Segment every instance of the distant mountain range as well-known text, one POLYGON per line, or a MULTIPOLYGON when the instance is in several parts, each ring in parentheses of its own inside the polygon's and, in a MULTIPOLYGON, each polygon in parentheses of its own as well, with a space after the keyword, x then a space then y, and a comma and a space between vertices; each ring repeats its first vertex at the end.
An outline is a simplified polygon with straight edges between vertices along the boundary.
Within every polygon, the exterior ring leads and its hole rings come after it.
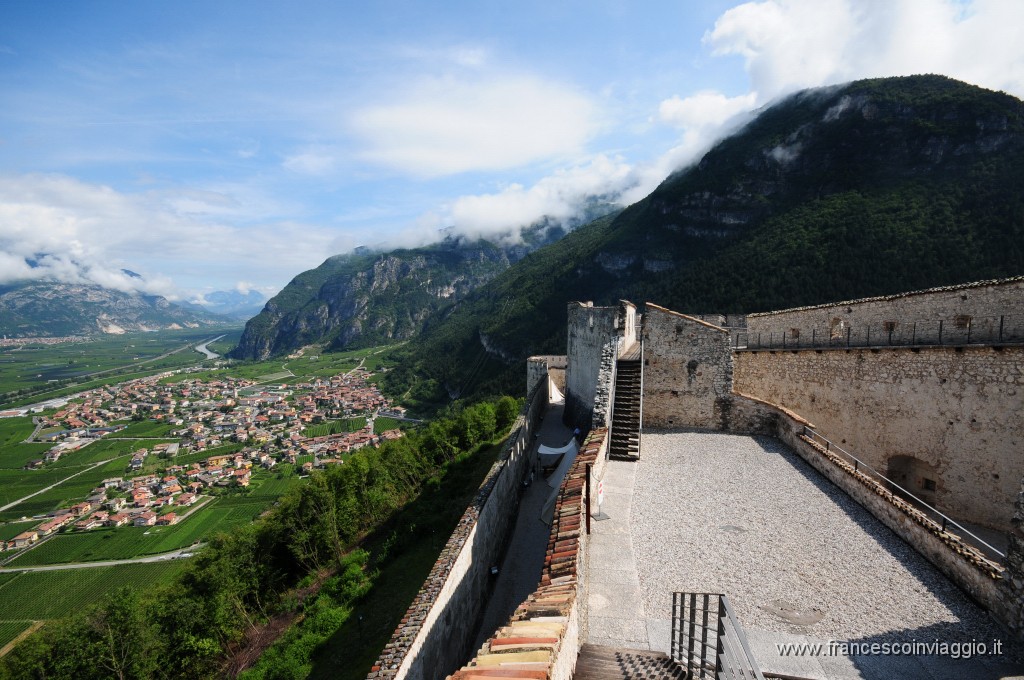
POLYGON ((203 296, 203 304, 197 305, 208 312, 224 316, 241 321, 246 321, 260 312, 267 300, 266 296, 256 290, 250 290, 244 293, 236 290, 210 292, 203 296))
MULTIPOLYGON (((392 293, 385 316, 403 331, 378 333, 371 338, 411 337, 402 367, 387 374, 392 389, 410 389, 424 399, 522 390, 521 360, 534 352, 564 353, 566 302, 574 300, 654 302, 689 312, 752 312, 1024 274, 1024 104, 1018 99, 936 75, 868 80, 800 92, 765 109, 743 129, 718 143, 695 165, 675 173, 646 198, 624 210, 578 228, 556 242, 514 259, 496 257, 487 272, 466 280, 456 295, 439 296, 445 277, 458 277, 465 258, 440 259, 417 284, 401 270, 402 254, 380 253, 355 268, 379 267, 392 293), (395 314, 409 297, 425 293, 434 300, 414 315, 395 314)), ((270 356, 302 344, 320 342, 342 346, 354 336, 343 331, 353 307, 308 301, 329 290, 331 300, 360 300, 363 328, 390 329, 389 322, 370 321, 383 311, 372 298, 375 278, 328 263, 299 277, 266 307, 282 318, 303 308, 304 322, 259 335, 260 341, 238 346, 237 356, 270 356)))
POLYGON ((121 292, 96 285, 37 281, 0 285, 0 334, 10 337, 50 337, 76 335, 118 334, 133 331, 145 331, 191 327, 220 326, 228 324, 231 320, 200 309, 182 307, 161 296, 121 292))

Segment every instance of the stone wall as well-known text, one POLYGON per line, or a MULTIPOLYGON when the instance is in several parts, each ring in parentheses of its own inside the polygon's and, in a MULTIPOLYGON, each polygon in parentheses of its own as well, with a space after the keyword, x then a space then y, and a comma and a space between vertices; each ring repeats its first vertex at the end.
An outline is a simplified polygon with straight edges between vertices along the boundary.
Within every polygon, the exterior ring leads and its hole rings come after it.
POLYGON ((837 303, 747 315, 746 344, 751 347, 779 347, 784 340, 788 347, 797 346, 858 346, 894 344, 910 345, 1024 342, 1024 276, 1008 279, 982 282, 837 303))
MULTIPOLYGON (((590 303, 571 302, 568 306, 567 366, 565 371, 566 423, 585 431, 591 428, 607 427, 610 423, 616 361, 619 356, 637 345, 640 320, 634 304, 621 300, 617 307, 595 307, 590 303)), ((555 381, 559 377, 556 370, 554 374, 555 381)))
POLYGON ((1024 463, 1024 346, 999 347, 946 347, 735 352, 734 366, 735 390, 797 412, 818 424, 821 433, 851 451, 881 473, 906 474, 909 491, 933 498, 937 507, 955 518, 1008 532, 1024 463), (925 470, 934 470, 934 478, 926 476, 925 470), (909 458, 924 463, 907 465, 909 458))
POLYGON ((995 605, 994 616, 1016 634, 1019 639, 1024 639, 1024 482, 1022 482, 1015 505, 1013 528, 1009 537, 1009 546, 1006 561, 1007 573, 1001 584, 1001 588, 1004 595, 995 605))
POLYGON ((492 586, 490 567, 500 562, 517 514, 523 479, 532 465, 533 433, 548 402, 548 381, 538 381, 503 448, 498 460, 489 472, 472 504, 467 508, 457 527, 447 542, 426 581, 369 674, 368 679, 396 679, 432 680, 445 677, 469 656, 492 586))
MULTIPOLYGON (((942 526, 887 489, 885 484, 862 470, 856 469, 841 457, 803 435, 805 426, 813 427, 809 422, 792 413, 779 410, 775 413, 776 436, 824 476, 850 496, 915 549, 1005 625, 1010 625, 1010 610, 1020 610, 1019 594, 1015 605, 1008 601, 1008 588, 1015 581, 1020 582, 1021 570, 1007 570, 964 542, 954 533, 944 530, 942 526)), ((737 395, 737 402, 748 401, 753 408, 763 410, 766 416, 774 409, 769 405, 737 395)))
POLYGON ((607 345, 618 343, 619 307, 594 307, 592 303, 570 302, 568 306, 568 334, 567 347, 568 365, 566 370, 565 417, 569 424, 585 430, 592 426, 594 400, 598 386, 598 375, 607 356, 607 345))
POLYGON ((542 379, 550 378, 559 390, 563 390, 565 382, 564 375, 567 364, 567 357, 556 355, 537 355, 527 358, 527 395, 531 392, 542 379))
POLYGON ((732 357, 729 331, 699 320, 647 302, 643 324, 644 346, 643 413, 643 427, 671 428, 690 427, 720 430, 725 426, 728 417, 732 386, 732 357))
POLYGON ((588 568, 588 542, 585 530, 585 506, 586 466, 590 463, 595 480, 602 475, 607 443, 607 429, 597 428, 587 436, 575 461, 562 483, 554 511, 542 576, 537 588, 516 610, 509 622, 484 644, 472 660, 450 676, 450 680, 479 680, 486 670, 487 675, 550 680, 571 680, 582 642, 586 639, 586 580, 588 568))

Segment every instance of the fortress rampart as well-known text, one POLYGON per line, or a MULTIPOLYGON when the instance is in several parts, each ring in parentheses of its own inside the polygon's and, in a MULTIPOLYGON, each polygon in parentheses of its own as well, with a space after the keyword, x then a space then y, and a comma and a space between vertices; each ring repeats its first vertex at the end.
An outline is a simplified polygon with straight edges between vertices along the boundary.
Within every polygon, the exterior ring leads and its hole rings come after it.
POLYGON ((740 345, 752 348, 843 347, 848 346, 1001 344, 1009 342, 1024 343, 1024 276, 1006 279, 915 291, 902 294, 747 315, 746 334, 739 337, 740 345))
POLYGON ((521 482, 532 464, 533 434, 548 402, 548 384, 546 380, 536 382, 497 461, 486 476, 474 501, 466 510, 441 552, 426 581, 368 675, 370 679, 442 678, 469 656, 491 587, 490 567, 499 564, 514 524, 522 488, 521 482))
POLYGON ((1014 504, 1024 470, 1024 345, 998 348, 988 346, 783 351, 737 351, 734 364, 735 390, 787 408, 815 422, 820 430, 897 483, 954 518, 1009 532, 1014 504))
MULTIPOLYGON (((952 344, 956 336, 945 335, 941 343, 894 347, 803 347, 774 350, 738 348, 737 331, 648 303, 641 318, 629 302, 613 307, 570 302, 567 357, 531 357, 526 368, 531 399, 507 454, 482 487, 480 502, 470 506, 428 581, 369 677, 435 678, 451 672, 454 680, 467 680, 482 668, 525 664, 547 679, 569 679, 580 647, 586 639, 588 540, 585 531, 585 465, 592 464, 599 479, 607 450, 618 357, 642 336, 643 427, 699 429, 775 435, 920 552, 1018 636, 1024 634, 1024 463, 1019 454, 1024 433, 1021 377, 1024 342, 989 342, 975 334, 971 343, 952 344), (532 422, 547 401, 547 386, 564 375, 567 421, 592 427, 577 460, 560 487, 541 582, 504 627, 460 670, 453 670, 473 653, 463 647, 475 638, 475 626, 488 594, 481 570, 497 561, 503 538, 481 537, 487 531, 506 536, 509 516, 517 506, 519 480, 532 422), (852 464, 807 434, 811 425, 887 473, 900 474, 909 487, 930 491, 918 477, 936 474, 933 501, 946 512, 1008 531, 1009 547, 1003 565, 993 561, 870 474, 852 464)), ((793 339, 805 337, 805 329, 840 318, 846 329, 908 318, 885 308, 890 303, 902 305, 900 314, 923 313, 974 323, 981 315, 1005 320, 1009 312, 1024 309, 1024 278, 866 300, 832 305, 748 317, 748 333, 788 329, 793 339)))

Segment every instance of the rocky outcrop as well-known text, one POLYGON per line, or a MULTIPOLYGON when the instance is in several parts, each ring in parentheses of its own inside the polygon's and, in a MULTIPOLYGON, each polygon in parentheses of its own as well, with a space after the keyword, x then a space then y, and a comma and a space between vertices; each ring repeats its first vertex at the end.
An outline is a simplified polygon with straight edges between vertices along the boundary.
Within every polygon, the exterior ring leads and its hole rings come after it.
POLYGON ((433 314, 454 304, 507 268, 511 264, 510 253, 505 249, 482 241, 470 242, 447 240, 442 243, 421 248, 377 253, 362 253, 332 257, 316 269, 296 277, 283 291, 268 302, 261 313, 248 323, 238 346, 232 353, 234 358, 260 359, 290 351, 309 344, 320 344, 340 349, 414 337, 433 314))

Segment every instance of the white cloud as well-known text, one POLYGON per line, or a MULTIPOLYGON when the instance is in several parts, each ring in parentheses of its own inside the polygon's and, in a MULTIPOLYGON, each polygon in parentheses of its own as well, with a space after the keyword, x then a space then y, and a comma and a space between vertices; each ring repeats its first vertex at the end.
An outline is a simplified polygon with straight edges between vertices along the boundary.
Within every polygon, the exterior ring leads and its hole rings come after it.
POLYGON ((242 226, 223 221, 224 215, 241 216, 241 198, 219 191, 186 189, 151 191, 131 194, 60 175, 0 176, 0 283, 27 278, 50 278, 71 282, 90 282, 121 290, 162 294, 173 298, 190 297, 189 290, 199 288, 201 282, 221 280, 223 288, 257 274, 263 282, 282 282, 323 260, 337 235, 325 229, 296 222, 269 221, 242 226), (123 274, 122 267, 141 273, 141 279, 123 274))
POLYGON ((585 164, 562 170, 542 179, 528 188, 518 184, 512 184, 495 193, 460 197, 452 203, 438 223, 452 225, 457 232, 472 236, 486 236, 513 230, 512 238, 519 238, 515 228, 529 225, 543 217, 564 221, 576 216, 590 197, 602 196, 615 203, 624 191, 633 187, 637 181, 633 168, 622 160, 601 155, 594 158, 585 164))
POLYGON ((425 79, 413 85, 391 102, 369 106, 356 112, 351 119, 352 130, 367 144, 361 158, 372 163, 421 177, 435 177, 477 170, 499 170, 580 154, 596 129, 593 104, 586 96, 566 86, 528 75, 504 77, 488 73, 472 73, 466 76, 425 79))
MULTIPOLYGON (((637 173, 642 177, 635 189, 623 195, 623 201, 638 201, 671 172, 694 162, 717 141, 740 126, 757 108, 796 90, 867 78, 936 72, 985 87, 1024 96, 1024 2, 1013 0, 977 0, 965 3, 952 0, 895 0, 865 3, 857 0, 767 0, 741 4, 723 13, 703 38, 716 56, 738 55, 743 57, 750 88, 746 94, 731 97, 709 89, 686 97, 674 96, 661 102, 656 119, 683 130, 678 144, 650 164, 638 166, 637 173)), ((799 151, 798 147, 773 150, 777 160, 791 160, 799 151)))
POLYGON ((305 175, 320 176, 331 173, 337 165, 336 153, 324 148, 318 148, 309 150, 287 157, 282 164, 284 168, 290 171, 305 175))
POLYGON ((767 0, 742 4, 724 13, 704 38, 716 55, 742 55, 753 89, 761 103, 801 88, 844 82, 858 78, 937 73, 986 87, 1024 96, 1024 4, 1016 0, 977 0, 967 3, 950 0, 899 0, 865 3, 854 0, 767 0))
POLYGON ((675 96, 660 103, 658 114, 661 121, 685 129, 717 127, 730 118, 753 108, 757 98, 755 92, 730 98, 717 91, 702 91, 683 99, 675 96))

